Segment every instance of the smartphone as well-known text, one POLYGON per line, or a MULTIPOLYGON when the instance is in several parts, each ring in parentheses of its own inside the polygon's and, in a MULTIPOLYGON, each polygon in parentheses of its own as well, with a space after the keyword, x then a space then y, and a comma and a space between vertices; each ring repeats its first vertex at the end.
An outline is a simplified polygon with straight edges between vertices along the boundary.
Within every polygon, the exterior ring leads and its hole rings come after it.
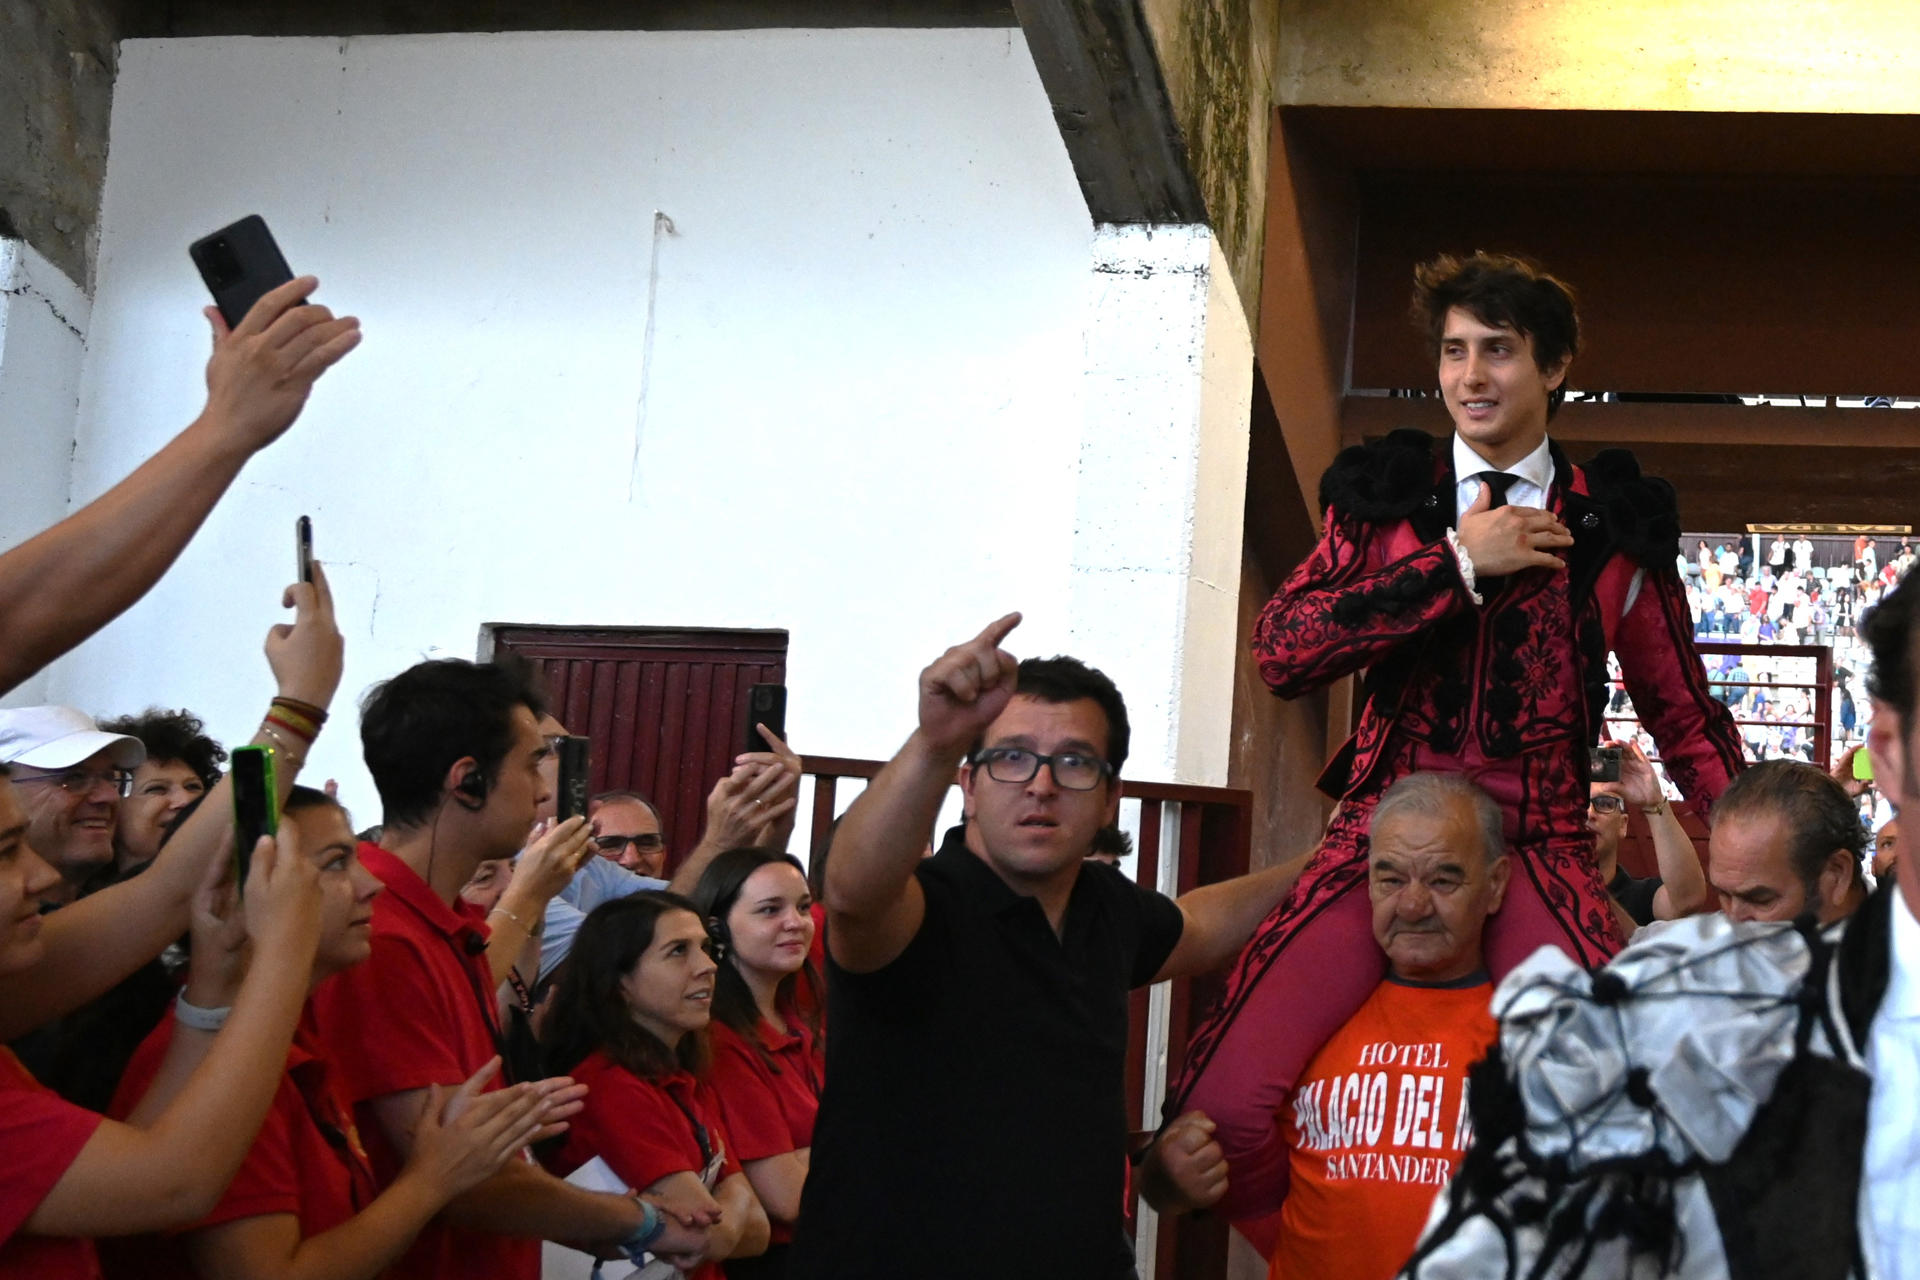
POLYGON ((259 746, 243 746, 233 749, 230 760, 235 829, 235 868, 237 885, 243 885, 250 870, 250 858, 259 837, 278 833, 278 807, 272 749, 259 746))
POLYGON ((313 566, 312 525, 309 517, 301 514, 296 521, 296 563, 299 582, 310 584, 314 581, 313 566))
POLYGON ((1852 774, 1854 779, 1858 781, 1872 781, 1874 776, 1870 755, 1866 750, 1862 749, 1855 753, 1852 759, 1852 774))
POLYGON ((1590 760, 1589 782, 1619 782, 1621 762, 1623 752, 1621 748, 1603 746, 1596 749, 1590 760))
POLYGON ((745 703, 741 737, 744 752, 771 752, 774 748, 760 732, 758 726, 763 724, 784 741, 786 737, 785 721, 787 694, 785 686, 778 684, 754 684, 749 687, 745 703))
POLYGON ((229 328, 236 328, 261 296, 295 278, 262 217, 252 214, 191 244, 189 253, 229 328))
POLYGON ((575 816, 583 816, 587 813, 589 790, 589 761, 590 739, 579 736, 566 736, 558 739, 556 745, 559 764, 556 810, 556 821, 563 822, 575 816))

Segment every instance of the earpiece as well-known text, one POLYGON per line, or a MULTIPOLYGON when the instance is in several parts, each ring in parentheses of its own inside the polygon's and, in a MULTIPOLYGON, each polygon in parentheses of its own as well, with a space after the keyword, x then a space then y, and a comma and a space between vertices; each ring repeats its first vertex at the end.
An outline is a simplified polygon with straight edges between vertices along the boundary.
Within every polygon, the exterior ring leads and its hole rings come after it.
POLYGON ((713 945, 712 958, 717 961, 724 959, 730 950, 731 944, 729 932, 723 919, 717 916, 709 916, 706 921, 707 929, 713 945))
POLYGON ((465 808, 475 811, 484 805, 488 791, 488 778, 477 766, 464 774, 454 789, 454 798, 465 808))

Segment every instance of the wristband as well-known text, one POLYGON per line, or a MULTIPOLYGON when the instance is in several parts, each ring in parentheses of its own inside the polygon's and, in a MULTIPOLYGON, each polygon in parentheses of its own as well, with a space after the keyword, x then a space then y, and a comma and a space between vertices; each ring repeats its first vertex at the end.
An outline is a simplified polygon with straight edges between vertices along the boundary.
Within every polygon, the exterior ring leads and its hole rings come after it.
POLYGON ((311 721, 317 726, 323 726, 329 717, 326 709, 307 702, 282 695, 271 700, 273 704, 298 714, 311 721))
POLYGON ((642 1211, 641 1224, 621 1242, 620 1247, 634 1260, 646 1252, 665 1233, 666 1219, 656 1207, 635 1194, 633 1198, 642 1211))
POLYGON ((1653 807, 1642 807, 1642 813, 1648 817, 1659 816, 1667 812, 1670 802, 1663 796, 1659 804, 1653 807))
POLYGON ((175 1001, 174 1016, 182 1025, 191 1029, 208 1032, 218 1032, 223 1027, 232 1011, 231 1007, 205 1008, 189 1003, 183 991, 175 1001))

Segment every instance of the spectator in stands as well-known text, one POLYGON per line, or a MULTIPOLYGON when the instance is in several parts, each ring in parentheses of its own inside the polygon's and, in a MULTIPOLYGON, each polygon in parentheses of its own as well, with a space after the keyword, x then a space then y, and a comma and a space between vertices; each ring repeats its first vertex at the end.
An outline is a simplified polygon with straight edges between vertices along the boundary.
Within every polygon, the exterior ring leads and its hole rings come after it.
POLYGON ((600 856, 637 875, 665 880, 668 851, 657 809, 650 800, 637 791, 616 790, 600 793, 592 798, 589 808, 595 834, 592 840, 600 856))
MULTIPOLYGON (((208 1211, 232 1178, 270 1106, 304 995, 319 935, 321 905, 317 871, 292 834, 278 843, 265 837, 254 850, 244 900, 245 933, 253 940, 256 962, 236 991, 211 941, 200 948, 179 1015, 204 1029, 182 1036, 137 1124, 121 1124, 64 1101, 38 1084, 10 1053, 0 1050, 0 1275, 42 1280, 85 1280, 99 1275, 93 1237, 131 1234, 184 1225, 208 1211)), ((87 956, 71 954, 75 919, 87 923, 89 904, 128 896, 136 884, 117 886, 47 918, 37 915, 34 902, 60 878, 28 844, 26 816, 11 786, 0 786, 0 972, 48 977, 55 1007, 85 986, 87 956), (50 938, 57 919, 66 938, 50 938)), ((209 890, 195 919, 204 936, 226 923, 212 916, 209 890)))
POLYGON ((999 646, 1020 618, 1013 613, 943 655, 920 674, 918 728, 843 817, 826 874, 831 1022, 828 1070, 789 1276, 935 1280, 976 1274, 985 1241, 1023 1275, 1130 1276, 1133 1256, 1122 1231, 1126 990, 1211 969, 1228 962, 1298 874, 1293 866, 1208 886, 1173 902, 1086 858, 1098 830, 1115 822, 1129 733, 1122 697, 1105 676, 1068 657, 1018 663, 999 646), (925 841, 958 770, 967 820, 932 859, 923 859, 925 841), (993 1187, 991 1225, 980 1218, 980 1188, 993 1187))
MULTIPOLYGON (((499 1063, 495 1059, 445 1098, 435 1093, 422 1117, 411 1157, 398 1178, 378 1197, 348 1104, 338 1091, 328 1048, 306 1017, 295 1033, 265 1124, 218 1206, 184 1235, 142 1239, 134 1249, 108 1249, 108 1274, 127 1277, 272 1276, 285 1280, 372 1280, 398 1259, 418 1231, 455 1195, 488 1177, 542 1129, 546 1100, 559 1091, 523 1085, 478 1096, 499 1063)), ((316 868, 323 906, 311 984, 363 962, 369 956, 371 902, 381 886, 356 861, 355 842, 344 809, 319 791, 296 786, 284 806, 280 829, 298 828, 298 849, 316 868)), ((138 1050, 115 1100, 114 1115, 136 1121, 165 1061, 169 1072, 189 1071, 197 1059, 169 1058, 173 1042, 185 1034, 167 1018, 138 1050)), ((238 955, 244 936, 227 936, 211 949, 238 955)))
POLYGON ((205 733, 202 721, 184 710, 172 711, 152 708, 140 714, 102 722, 100 731, 137 738, 145 749, 145 758, 134 770, 130 795, 119 803, 115 831, 115 874, 121 878, 152 862, 168 830, 188 804, 218 783, 227 753, 223 747, 205 733))
POLYGON ((1808 911, 1827 924, 1849 915, 1864 902, 1866 894, 1861 872, 1866 833, 1851 801, 1839 783, 1813 765, 1787 760, 1768 760, 1754 766, 1737 777, 1716 806, 1709 844, 1708 874, 1722 911, 1735 920, 1791 920, 1808 911))
POLYGON ((818 1001, 808 998, 820 982, 810 963, 816 929, 809 887, 801 863, 788 854, 760 848, 725 850, 709 864, 691 898, 720 949, 712 999, 712 1091, 736 1156, 771 1223, 771 1243, 760 1258, 727 1263, 727 1280, 782 1277, 809 1167, 811 1140, 825 1071, 818 1001))
POLYGON ((1810 539, 1803 533, 1792 543, 1793 561, 1793 571, 1803 575, 1813 570, 1815 549, 1810 539))
MULTIPOLYGON (((371 959, 323 983, 315 995, 315 1023, 328 1042, 382 1188, 393 1183, 406 1162, 434 1086, 455 1088, 502 1051, 486 925, 474 909, 457 907, 459 892, 482 861, 508 857, 523 844, 547 789, 540 768, 552 748, 539 731, 540 698, 520 669, 448 659, 420 663, 376 687, 362 705, 361 728, 366 762, 383 803, 383 844, 360 846, 360 861, 386 888, 373 904, 371 959)), ((584 1191, 517 1159, 455 1200, 416 1240, 397 1272, 424 1280, 482 1275, 510 1280, 535 1280, 540 1270, 539 1239, 553 1238, 609 1248, 632 1247, 685 1228, 627 1196, 584 1191)))
POLYGON ((700 1238, 673 1252, 655 1250, 693 1280, 718 1280, 720 1260, 758 1256, 769 1242, 769 1221, 739 1163, 725 1121, 703 1077, 711 1057, 707 1034, 717 971, 707 927, 690 901, 675 894, 650 891, 601 905, 582 924, 557 992, 550 1022, 549 1063, 587 1085, 586 1103, 551 1166, 564 1174, 600 1160, 619 1182, 654 1196, 707 1224, 700 1238))
MULTIPOLYGON (((1363 1006, 1332 1036, 1303 1073, 1282 1126, 1290 1158, 1278 1203, 1239 1203, 1227 1212, 1241 1220, 1279 1213, 1261 1223, 1272 1276, 1321 1280, 1389 1280, 1409 1257, 1436 1193, 1458 1167, 1470 1137, 1466 1096, 1467 1072, 1494 1040, 1490 982, 1481 946, 1487 917, 1500 908, 1510 872, 1499 805, 1459 773, 1414 773, 1399 780, 1383 795, 1373 816, 1368 860, 1373 936, 1387 958, 1387 976, 1363 1006)), ((1142 1187, 1150 1202, 1163 1211, 1211 1207, 1230 1192, 1226 1163, 1203 1115, 1193 1111, 1162 1133, 1143 1165, 1142 1187)))
POLYGON ((1767 562, 1768 567, 1776 576, 1785 571, 1789 556, 1789 548, 1783 533, 1777 532, 1769 548, 1767 562))
POLYGON ((334 317, 325 307, 305 302, 319 282, 307 275, 267 293, 230 334, 215 308, 205 309, 215 338, 206 373, 209 399, 194 422, 114 488, 60 523, 0 556, 0 694, 13 688, 123 612, 167 570, 249 458, 279 437, 296 419, 315 381, 360 341, 358 320, 334 317))
POLYGON ((1627 915, 1633 927, 1679 918, 1710 908, 1711 900, 1706 879, 1693 844, 1663 792, 1650 760, 1635 742, 1616 742, 1622 753, 1619 781, 1591 783, 1589 824, 1595 835, 1595 860, 1615 905, 1627 915), (1619 849, 1628 825, 1630 804, 1645 815, 1651 834, 1660 875, 1636 879, 1618 864, 1619 849))
POLYGON ((146 756, 138 738, 102 732, 86 714, 65 706, 38 706, 0 711, 0 762, 10 766, 10 782, 30 818, 29 838, 38 853, 61 874, 61 884, 44 901, 48 907, 73 902, 85 881, 113 865, 117 808, 129 793, 135 769, 146 756))

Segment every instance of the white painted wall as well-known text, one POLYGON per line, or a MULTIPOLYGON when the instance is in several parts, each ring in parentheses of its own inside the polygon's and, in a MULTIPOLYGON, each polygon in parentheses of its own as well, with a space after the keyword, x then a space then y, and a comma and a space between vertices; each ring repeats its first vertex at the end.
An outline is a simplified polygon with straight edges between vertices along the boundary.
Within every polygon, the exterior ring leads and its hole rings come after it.
MULTIPOLYGON (((1223 782, 1234 614, 1203 597, 1236 581, 1245 447, 1200 426, 1208 336, 1220 328, 1224 269, 1200 269, 1118 297, 1092 269, 1092 227, 1018 30, 471 35, 327 40, 133 40, 122 45, 74 479, 75 500, 91 499, 197 411, 206 340, 187 242, 247 212, 264 213, 296 268, 322 277, 320 300, 363 317, 365 344, 325 381, 292 434, 252 464, 180 563, 147 600, 53 671, 49 694, 104 714, 156 702, 191 705, 229 738, 251 729, 270 690, 258 648, 290 570, 290 523, 305 510, 333 575, 349 651, 339 718, 315 754, 311 776, 337 776, 358 817, 376 812, 347 704, 371 683, 426 655, 472 655, 488 621, 782 627, 791 630, 789 723, 803 751, 886 756, 910 728, 916 671, 1009 607, 1026 611, 1015 653, 1071 651, 1111 670, 1137 709, 1139 776, 1223 782), (1146 510, 1155 544, 1146 574, 1105 541, 1146 510), (1214 575, 1213 508, 1232 510, 1232 571, 1214 575), (1101 328, 1157 334, 1130 371, 1101 328), (1217 739, 1219 762, 1176 746, 1194 735, 1217 739), (1089 369, 1101 360, 1116 376, 1097 397, 1089 369), (1226 466, 1229 485, 1196 501, 1226 466)), ((1218 262, 1204 230, 1180 232, 1183 261, 1218 262)))
MULTIPOLYGON (((14 546, 63 517, 67 506, 77 400, 89 313, 89 300, 65 274, 22 240, 0 240, 0 438, 6 450, 4 500, 0 502, 0 548, 14 546)), ((0 701, 7 706, 33 705, 45 700, 45 675, 28 680, 0 701)))

